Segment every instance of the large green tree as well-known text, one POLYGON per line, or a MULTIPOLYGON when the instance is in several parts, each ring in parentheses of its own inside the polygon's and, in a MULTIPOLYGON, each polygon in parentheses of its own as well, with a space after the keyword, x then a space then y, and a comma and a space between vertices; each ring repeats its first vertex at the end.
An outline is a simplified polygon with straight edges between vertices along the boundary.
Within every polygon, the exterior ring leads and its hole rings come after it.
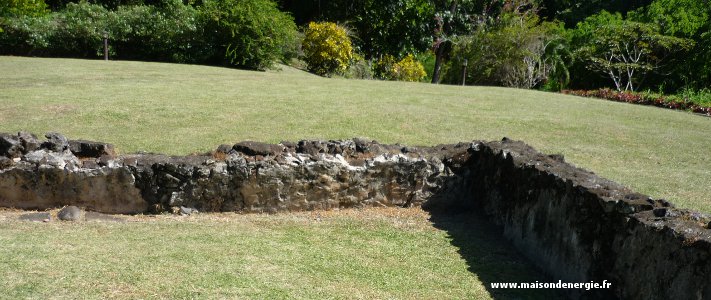
POLYGON ((452 61, 448 66, 444 82, 455 83, 461 83, 461 63, 466 59, 468 65, 466 82, 469 84, 494 85, 522 88, 531 88, 540 86, 551 81, 551 86, 558 87, 563 86, 568 79, 566 65, 568 46, 562 35, 563 29, 559 23, 543 22, 533 13, 508 13, 499 17, 495 23, 485 27, 481 27, 471 34, 457 39, 454 48, 452 61))
POLYGON ((603 11, 599 15, 587 19, 578 25, 578 39, 582 39, 581 47, 576 50, 577 57, 585 63, 587 68, 612 80, 617 90, 634 91, 644 83, 647 75, 660 69, 671 54, 681 51, 687 51, 694 45, 692 40, 679 38, 662 34, 658 26, 654 24, 637 22, 626 20, 619 14, 613 14, 603 11))
POLYGON ((674 89, 686 86, 697 88, 711 88, 711 0, 655 0, 650 5, 629 14, 628 18, 632 20, 657 24, 663 34, 692 40, 696 42, 694 48, 686 53, 682 53, 683 57, 675 57, 679 63, 667 66, 664 72, 675 76, 667 76, 656 78, 658 83, 668 88, 674 89))

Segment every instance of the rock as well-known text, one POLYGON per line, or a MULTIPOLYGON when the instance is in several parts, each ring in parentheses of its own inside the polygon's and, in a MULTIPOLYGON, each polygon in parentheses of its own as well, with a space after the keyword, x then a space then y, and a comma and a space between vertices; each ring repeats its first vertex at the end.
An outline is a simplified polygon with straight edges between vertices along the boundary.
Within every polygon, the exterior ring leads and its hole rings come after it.
POLYGON ((75 155, 79 157, 92 157, 97 158, 103 156, 115 157, 116 155, 114 147, 112 144, 97 142, 81 140, 70 140, 69 143, 69 148, 71 152, 75 155))
POLYGON ((96 160, 83 160, 82 163, 81 167, 84 168, 95 168, 99 167, 99 165, 96 160))
POLYGON ((21 142, 17 136, 5 133, 0 133, 0 156, 5 156, 11 158, 20 157, 23 153, 24 149, 21 142))
POLYGON ((278 145, 264 143, 251 141, 244 141, 236 144, 232 147, 235 151, 243 153, 250 156, 254 156, 258 155, 265 156, 274 156, 277 154, 282 153, 283 149, 282 146, 278 145))
POLYGON ((233 146, 231 145, 223 144, 219 146, 218 147, 216 150, 217 153, 228 154, 233 150, 233 146))
POLYGON ((405 154, 410 153, 416 151, 416 148, 412 147, 405 146, 400 149, 401 153, 405 154))
POLYGON ((296 143, 289 141, 281 141, 280 144, 285 147, 285 150, 289 152, 295 152, 298 146, 296 143))
POLYGON ((198 213, 198 211, 197 209, 183 206, 180 206, 179 211, 180 215, 190 215, 194 213, 198 213))
POLYGON ((14 160, 10 158, 4 156, 0 156, 0 170, 11 167, 14 163, 14 160))
POLYGON ((302 140, 297 143, 296 150, 297 153, 307 154, 313 156, 326 152, 326 148, 323 142, 319 141, 312 141, 302 140))
POLYGON ((41 144, 36 135, 26 132, 22 131, 18 133, 18 137, 24 149, 23 152, 25 154, 29 152, 34 151, 40 148, 41 144))
POLYGON ((29 162, 34 163, 38 165, 46 165, 54 167, 63 168, 67 167, 70 168, 79 167, 83 165, 72 153, 67 151, 59 153, 55 152, 50 152, 46 149, 42 149, 36 151, 30 152, 23 156, 23 160, 29 162))
POLYGON ((66 221, 79 221, 81 217, 81 211, 78 207, 74 206, 67 206, 62 209, 58 212, 57 217, 59 220, 66 221))
POLYGON ((676 210, 669 208, 656 208, 652 211, 654 215, 655 216, 661 218, 672 218, 680 216, 680 214, 676 210))
POLYGON ((116 162, 114 161, 114 157, 109 155, 103 155, 98 158, 98 162, 97 163, 101 166, 105 166, 112 167, 116 166, 116 162))
POLYGON ((370 151, 370 147, 369 147, 372 143, 369 142, 363 139, 358 138, 354 138, 353 141, 355 143, 356 147, 356 151, 362 153, 366 153, 370 151))
POLYGON ((62 152, 69 149, 69 145, 68 141, 66 137, 59 133, 53 132, 49 132, 45 136, 48 140, 41 144, 41 148, 47 149, 51 151, 58 152, 62 152))

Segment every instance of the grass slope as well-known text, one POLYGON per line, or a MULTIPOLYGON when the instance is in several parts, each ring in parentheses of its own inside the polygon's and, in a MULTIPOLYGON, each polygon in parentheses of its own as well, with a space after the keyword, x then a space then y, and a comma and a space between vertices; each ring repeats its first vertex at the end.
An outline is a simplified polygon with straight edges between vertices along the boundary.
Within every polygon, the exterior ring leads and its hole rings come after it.
POLYGON ((568 161, 655 197, 670 199, 679 206, 711 212, 711 154, 711 119, 683 112, 534 91, 489 87, 465 87, 411 83, 320 78, 292 69, 280 72, 253 72, 213 67, 137 62, 108 62, 83 60, 0 57, 0 131, 10 132, 24 130, 35 132, 60 131, 72 138, 90 139, 115 143, 123 153, 142 150, 172 154, 183 154, 214 149, 218 144, 250 139, 271 142, 305 139, 345 139, 355 137, 368 137, 382 142, 415 145, 430 145, 478 139, 497 140, 504 136, 524 141, 547 153, 563 153, 568 161))

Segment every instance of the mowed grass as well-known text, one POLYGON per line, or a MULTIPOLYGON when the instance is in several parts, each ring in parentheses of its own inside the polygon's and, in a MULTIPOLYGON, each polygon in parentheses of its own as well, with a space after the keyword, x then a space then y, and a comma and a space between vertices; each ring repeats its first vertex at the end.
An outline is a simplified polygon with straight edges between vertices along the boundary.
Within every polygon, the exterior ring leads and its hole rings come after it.
MULTIPOLYGON (((682 112, 524 90, 320 78, 287 67, 283 71, 253 72, 213 67, 153 63, 0 57, 0 131, 63 132, 71 138, 114 142, 122 153, 145 151, 179 155, 212 150, 219 144, 247 140, 278 142, 282 140, 370 138, 385 143, 428 145, 475 140, 521 139, 547 153, 563 153, 568 161, 656 197, 668 198, 681 206, 711 212, 711 200, 708 190, 711 185, 711 119, 682 112)), ((183 218, 167 216, 130 218, 128 223, 33 223, 15 220, 19 212, 0 212, 0 298, 324 298, 479 299, 554 298, 558 296, 544 290, 491 290, 486 287, 489 282, 525 282, 550 280, 531 268, 501 238, 497 231, 474 216, 431 216, 419 210, 373 209, 277 215, 202 215, 183 218)))
POLYGON ((386 143, 401 143, 409 145, 431 145, 479 139, 498 140, 505 136, 524 141, 547 153, 563 153, 568 161, 657 198, 667 198, 682 207, 711 212, 711 118, 678 111, 526 90, 489 87, 467 87, 411 83, 321 78, 293 69, 277 72, 254 72, 214 67, 157 63, 8 57, 0 57, 0 131, 11 132, 26 130, 38 133, 53 131, 63 132, 71 138, 104 141, 116 144, 123 153, 143 151, 177 154, 208 151, 223 143, 229 144, 242 140, 277 142, 284 140, 370 138, 386 143))
POLYGON ((428 221, 429 215, 418 209, 391 208, 268 215, 213 214, 184 217, 163 216, 151 217, 128 217, 125 223, 86 222, 82 223, 34 223, 15 219, 20 212, 0 211, 0 298, 11 299, 29 298, 100 299, 113 298, 146 299, 408 299, 556 299, 560 296, 552 290, 488 290, 488 282, 546 282, 544 277, 530 268, 506 243, 502 243, 496 230, 472 217, 465 215, 437 219, 436 228, 428 221))

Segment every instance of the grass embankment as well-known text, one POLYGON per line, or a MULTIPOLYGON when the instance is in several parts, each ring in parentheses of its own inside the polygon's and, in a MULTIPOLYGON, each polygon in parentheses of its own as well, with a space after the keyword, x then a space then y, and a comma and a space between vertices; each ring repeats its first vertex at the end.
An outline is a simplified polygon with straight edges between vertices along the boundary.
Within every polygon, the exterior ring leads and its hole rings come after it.
POLYGON ((470 216, 433 217, 435 227, 428 221, 429 215, 419 209, 373 209, 267 215, 214 214, 185 217, 162 216, 152 217, 125 217, 126 223, 32 223, 15 219, 20 212, 0 211, 0 298, 16 299, 27 298, 105 299, 110 298, 148 299, 152 298, 251 299, 492 299, 557 299, 552 290, 487 290, 487 282, 544 282, 544 277, 530 269, 507 244, 502 244, 496 230, 470 216))
POLYGON ((486 87, 435 86, 430 84, 334 79, 325 79, 291 69, 281 72, 252 72, 212 67, 153 63, 0 57, 0 131, 28 130, 37 133, 60 131, 71 137, 115 143, 122 152, 146 151, 179 154, 210 150, 221 144, 250 139, 271 142, 305 139, 345 139, 358 136, 371 138, 382 142, 415 145, 430 145, 478 139, 497 140, 504 136, 522 140, 547 153, 563 153, 568 161, 655 197, 669 199, 679 206, 711 212, 711 155, 711 119, 677 111, 526 90, 486 87))

